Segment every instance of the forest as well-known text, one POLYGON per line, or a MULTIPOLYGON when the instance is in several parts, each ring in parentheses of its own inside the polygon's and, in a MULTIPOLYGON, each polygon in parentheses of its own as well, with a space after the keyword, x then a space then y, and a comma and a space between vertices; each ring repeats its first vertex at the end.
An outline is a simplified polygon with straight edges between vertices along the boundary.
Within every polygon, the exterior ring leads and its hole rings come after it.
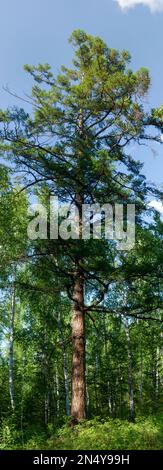
POLYGON ((74 52, 72 68, 61 66, 59 73, 53 73, 49 64, 25 65, 24 69, 33 83, 31 93, 23 98, 15 95, 17 106, 0 111, 0 365, 0 449, 161 449, 163 444, 163 417, 162 412, 163 359, 162 330, 163 296, 163 222, 159 213, 148 204, 155 198, 161 200, 161 190, 144 176, 142 163, 139 158, 139 149, 152 145, 156 148, 162 144, 163 120, 163 107, 149 109, 146 98, 151 85, 149 72, 145 67, 133 72, 130 66, 131 55, 125 50, 119 51, 109 47, 100 37, 92 36, 81 30, 75 30, 69 39, 74 52), (123 232, 121 222, 116 231, 116 221, 110 229, 110 237, 106 237, 106 214, 103 208, 101 215, 101 231, 99 237, 99 217, 94 221, 93 209, 107 205, 113 208, 113 217, 123 208, 123 232), (126 246, 126 233, 133 225, 128 219, 128 209, 135 206, 135 242, 126 246), (54 199, 59 201, 61 209, 59 213, 60 229, 56 236, 55 216, 49 202, 54 199), (89 234, 83 237, 83 204, 90 207, 89 234), (72 231, 78 213, 78 229, 72 231), (66 207, 66 216, 61 210, 66 207))

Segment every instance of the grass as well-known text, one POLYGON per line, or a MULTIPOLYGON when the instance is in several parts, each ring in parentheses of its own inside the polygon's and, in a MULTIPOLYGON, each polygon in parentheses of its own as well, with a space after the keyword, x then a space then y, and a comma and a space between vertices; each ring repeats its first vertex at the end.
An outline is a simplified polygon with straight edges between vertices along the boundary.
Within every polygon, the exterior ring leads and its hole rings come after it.
POLYGON ((0 449, 21 449, 60 450, 134 450, 151 450, 163 449, 163 416, 151 417, 145 418, 137 418, 135 423, 130 423, 126 420, 112 419, 102 420, 96 418, 90 421, 84 421, 76 427, 71 428, 68 423, 56 431, 50 425, 48 431, 37 429, 32 427, 24 432, 23 438, 20 432, 6 425, 2 427, 0 435, 0 449))

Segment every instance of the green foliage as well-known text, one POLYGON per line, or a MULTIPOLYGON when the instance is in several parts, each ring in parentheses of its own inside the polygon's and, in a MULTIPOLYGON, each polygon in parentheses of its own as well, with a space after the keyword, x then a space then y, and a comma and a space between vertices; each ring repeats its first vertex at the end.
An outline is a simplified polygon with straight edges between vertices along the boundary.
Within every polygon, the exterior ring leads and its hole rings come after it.
MULTIPOLYGON (((29 427, 23 434, 23 443, 24 449, 33 450, 31 449, 54 450, 128 450, 153 450, 162 449, 163 443, 163 433, 162 431, 163 417, 158 416, 156 417, 150 416, 147 418, 136 419, 136 423, 128 423, 128 421, 113 420, 111 419, 106 420, 98 418, 93 420, 81 423, 73 429, 67 424, 60 429, 52 431, 52 429, 47 432, 39 427, 29 427)), ((0 436, 0 449, 22 449, 22 437, 20 432, 18 433, 13 425, 7 421, 2 424, 0 436)))
POLYGON ((16 448, 18 441, 19 443, 20 437, 20 432, 17 430, 15 421, 13 417, 11 415, 10 417, 4 418, 2 419, 0 429, 0 449, 3 450, 3 449, 7 450, 16 448))
POLYGON ((56 448, 57 450, 62 449, 101 450, 114 450, 123 449, 127 450, 136 449, 162 449, 163 439, 163 435, 161 429, 162 420, 158 418, 158 420, 153 417, 142 420, 143 419, 138 420, 134 423, 129 423, 125 421, 115 420, 105 420, 101 421, 97 419, 81 424, 71 431, 66 427, 59 431, 56 439, 48 441, 49 445, 49 449, 56 448))

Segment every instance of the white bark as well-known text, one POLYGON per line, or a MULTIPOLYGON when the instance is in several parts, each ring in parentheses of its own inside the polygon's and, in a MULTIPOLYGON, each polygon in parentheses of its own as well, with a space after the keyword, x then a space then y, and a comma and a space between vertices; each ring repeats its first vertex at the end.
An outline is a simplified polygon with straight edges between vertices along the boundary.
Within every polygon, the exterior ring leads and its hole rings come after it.
POLYGON ((70 410, 69 391, 69 384, 68 365, 67 355, 66 351, 65 344, 63 333, 62 324, 61 318, 60 311, 58 311, 58 328, 61 345, 62 350, 63 354, 63 360, 64 378, 65 391, 66 405, 66 415, 69 416, 70 414, 70 410))
POLYGON ((134 400, 133 386, 132 371, 132 357, 131 344, 129 328, 128 319, 126 318, 124 318, 125 331, 126 335, 127 345, 128 363, 128 376, 129 394, 130 413, 130 417, 133 421, 135 413, 134 400))
POLYGON ((9 388, 11 407, 14 412, 15 407, 14 394, 14 328, 15 312, 16 298, 15 287, 13 287, 12 297, 11 304, 10 323, 9 345, 9 388))

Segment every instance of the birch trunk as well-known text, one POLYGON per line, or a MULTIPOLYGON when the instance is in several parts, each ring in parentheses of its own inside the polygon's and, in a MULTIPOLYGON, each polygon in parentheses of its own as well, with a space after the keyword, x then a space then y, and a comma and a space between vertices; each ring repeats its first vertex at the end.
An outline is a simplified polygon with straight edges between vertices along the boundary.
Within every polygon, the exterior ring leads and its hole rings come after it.
POLYGON ((59 382, 58 369, 56 365, 55 385, 56 385, 55 389, 56 387, 56 405, 57 417, 59 417, 60 413, 60 397, 59 382))
POLYGON ((16 300, 15 285, 13 288, 11 304, 10 324, 9 344, 9 390, 11 407, 14 412, 15 407, 14 394, 14 330, 15 310, 16 300))
POLYGON ((65 393, 66 401, 66 415, 69 416, 70 414, 70 410, 69 391, 69 381, 68 368, 68 364, 66 351, 64 338, 62 328, 62 324, 60 311, 58 311, 58 327, 59 335, 61 343, 61 346, 63 354, 63 358, 64 376, 65 393))
POLYGON ((125 317, 124 322, 126 335, 127 345, 128 363, 128 376, 129 394, 130 413, 130 419, 133 420, 134 420, 135 413, 134 400, 133 388, 132 371, 132 358, 131 345, 129 329, 128 321, 125 317))

